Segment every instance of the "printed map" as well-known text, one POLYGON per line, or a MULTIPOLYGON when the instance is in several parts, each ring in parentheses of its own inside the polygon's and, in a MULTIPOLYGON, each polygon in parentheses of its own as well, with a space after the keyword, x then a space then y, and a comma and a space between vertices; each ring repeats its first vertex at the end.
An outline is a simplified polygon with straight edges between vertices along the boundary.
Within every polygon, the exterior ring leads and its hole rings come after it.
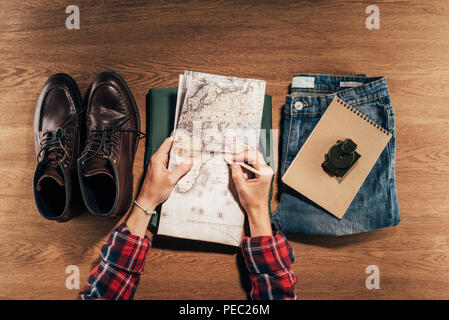
POLYGON ((181 162, 189 158, 193 160, 194 166, 178 183, 169 198, 162 206, 158 234, 220 243, 238 246, 243 234, 244 215, 240 207, 230 174, 230 169, 223 157, 258 147, 265 89, 265 81, 221 76, 186 71, 180 78, 178 90, 177 111, 173 146, 170 154, 169 169, 173 169, 181 162))

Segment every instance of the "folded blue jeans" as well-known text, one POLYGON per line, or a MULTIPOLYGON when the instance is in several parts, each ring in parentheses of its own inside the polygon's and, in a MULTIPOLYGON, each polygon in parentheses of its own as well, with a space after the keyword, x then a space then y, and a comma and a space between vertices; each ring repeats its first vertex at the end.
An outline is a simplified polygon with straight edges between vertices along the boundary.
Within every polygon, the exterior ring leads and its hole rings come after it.
POLYGON ((398 225, 400 218, 395 180, 395 159, 396 147, 394 114, 385 77, 367 77, 362 74, 348 75, 294 74, 292 84, 291 91, 286 98, 286 103, 283 109, 282 132, 282 148, 280 158, 280 174, 283 175, 336 95, 353 107, 369 117, 393 134, 391 139, 383 151, 342 218, 338 218, 289 187, 280 181, 281 196, 278 208, 273 214, 272 221, 277 227, 285 233, 292 233, 330 235, 347 235, 398 225))

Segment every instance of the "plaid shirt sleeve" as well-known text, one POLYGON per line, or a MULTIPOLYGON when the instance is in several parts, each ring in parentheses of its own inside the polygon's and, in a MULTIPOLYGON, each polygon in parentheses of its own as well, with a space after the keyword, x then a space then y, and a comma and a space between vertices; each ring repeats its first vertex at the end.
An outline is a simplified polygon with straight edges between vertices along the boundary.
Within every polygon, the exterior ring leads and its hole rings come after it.
POLYGON ((292 300, 297 298, 293 287, 296 282, 296 277, 291 267, 294 260, 294 254, 285 236, 279 232, 273 236, 247 237, 243 238, 241 245, 242 252, 249 272, 252 285, 252 289, 250 295, 253 300, 277 300, 279 299, 292 300))
POLYGON ((131 234, 124 223, 123 223, 112 232, 107 243, 102 247, 101 252, 102 261, 91 271, 86 288, 79 293, 79 297, 84 300, 97 299, 103 299, 107 300, 118 299, 133 299, 140 277, 143 272, 147 255, 151 246, 151 243, 148 237, 142 238, 131 234))

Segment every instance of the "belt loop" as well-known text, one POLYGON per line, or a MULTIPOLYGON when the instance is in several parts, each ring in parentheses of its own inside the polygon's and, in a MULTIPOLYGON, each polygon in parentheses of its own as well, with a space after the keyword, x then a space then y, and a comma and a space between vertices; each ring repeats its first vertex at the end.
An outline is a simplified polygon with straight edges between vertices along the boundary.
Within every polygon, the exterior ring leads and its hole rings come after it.
POLYGON ((289 103, 289 114, 292 115, 293 113, 293 103, 295 99, 293 96, 292 96, 289 103))
POLYGON ((325 110, 327 98, 327 96, 320 96, 319 98, 319 102, 320 106, 321 114, 323 114, 325 110))

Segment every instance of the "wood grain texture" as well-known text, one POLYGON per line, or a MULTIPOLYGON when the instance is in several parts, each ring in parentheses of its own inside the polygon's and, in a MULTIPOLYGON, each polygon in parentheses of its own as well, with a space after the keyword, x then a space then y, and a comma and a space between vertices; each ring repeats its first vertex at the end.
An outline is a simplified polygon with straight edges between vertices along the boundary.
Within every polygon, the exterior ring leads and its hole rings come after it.
MULTIPOLYGON (((449 141, 447 101, 449 97, 449 7, 446 1, 379 1, 381 30, 366 30, 365 1, 108 1, 75 1, 81 12, 81 30, 66 30, 65 25, 67 1, 1 1, 0 8, 0 224, 0 299, 74 299, 78 293, 65 287, 66 267, 73 264, 80 267, 82 286, 99 256, 99 248, 118 221, 100 219, 87 213, 63 225, 42 219, 35 208, 32 192, 32 178, 35 166, 32 124, 34 106, 44 82, 52 73, 63 72, 72 75, 84 93, 98 72, 112 69, 125 77, 136 99, 144 127, 145 95, 150 87, 176 86, 179 73, 186 69, 267 80, 267 92, 273 96, 273 128, 279 128, 283 104, 293 72, 335 73, 362 73, 387 76, 396 119, 397 135, 397 184, 402 221, 398 227, 345 237, 288 236, 296 255, 294 270, 298 276, 297 293, 300 299, 328 299, 449 298, 447 287, 449 279, 449 141), (372 264, 379 266, 381 273, 381 290, 367 290, 365 268, 372 264)), ((200 245, 193 242, 157 239, 148 259, 147 266, 136 295, 136 299, 231 299, 246 298, 247 277, 243 263, 235 251, 212 245, 200 245)), ((140 143, 134 166, 135 187, 143 171, 144 144, 140 143)))

